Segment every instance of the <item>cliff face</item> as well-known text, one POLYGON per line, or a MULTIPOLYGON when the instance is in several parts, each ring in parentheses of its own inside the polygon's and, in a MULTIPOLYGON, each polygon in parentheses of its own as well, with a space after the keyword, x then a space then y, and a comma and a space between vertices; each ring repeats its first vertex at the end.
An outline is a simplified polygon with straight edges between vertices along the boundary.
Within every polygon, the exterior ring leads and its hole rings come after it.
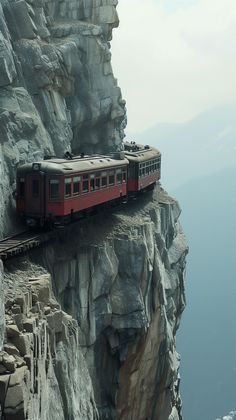
POLYGON ((175 349, 175 334, 178 327, 185 300, 184 293, 183 274, 187 249, 185 239, 178 221, 180 210, 176 202, 159 189, 154 195, 150 194, 127 206, 109 216, 102 215, 84 225, 77 232, 70 230, 56 243, 45 249, 42 263, 51 273, 54 292, 63 309, 77 320, 80 328, 79 341, 88 366, 94 387, 95 399, 102 419, 156 419, 181 418, 180 411, 181 404, 178 391, 178 377, 179 357, 175 349))
MULTIPOLYGON (((58 233, 56 240, 27 256, 10 261, 0 268, 0 406, 7 420, 102 419, 181 420, 181 406, 178 375, 179 357, 175 348, 175 335, 185 303, 183 279, 187 246, 178 220, 180 212, 178 204, 158 186, 154 193, 149 193, 126 205, 106 212, 58 233)), ((0 235, 3 236, 19 227, 15 221, 14 200, 12 194, 15 187, 15 172, 17 165, 43 158, 44 154, 62 156, 66 149, 75 152, 105 152, 121 148, 125 123, 125 105, 111 69, 110 41, 113 28, 117 26, 116 0, 40 0, 16 1, 0 0, 0 173, 1 177, 0 212, 0 235)))
POLYGON ((4 274, 3 265, 1 261, 0 262, 0 351, 2 348, 4 336, 5 322, 5 316, 4 297, 5 293, 4 292, 4 274))
POLYGON ((67 149, 74 152, 104 152, 119 149, 124 135, 123 131, 125 124, 125 105, 111 67, 110 41, 113 29, 118 23, 115 0, 91 0, 87 1, 77 0, 63 1, 53 0, 21 0, 15 1, 1 0, 0 5, 0 172, 2 181, 0 199, 0 231, 6 233, 13 224, 12 208, 14 204, 11 194, 14 187, 16 165, 43 158, 45 154, 62 156, 67 149))
POLYGON ((0 354, 0 405, 4 411, 4 419, 49 419, 89 419, 97 419, 97 412, 94 400, 91 380, 85 362, 78 344, 78 330, 77 323, 67 314, 63 312, 51 293, 51 277, 42 268, 33 265, 21 258, 5 268, 5 278, 6 297, 5 301, 6 311, 6 330, 3 350, 0 354))
POLYGON ((180 212, 178 204, 158 187, 154 194, 150 193, 110 213, 101 214, 80 225, 74 225, 59 234, 56 240, 42 249, 40 253, 36 249, 31 255, 31 261, 25 262, 23 257, 7 264, 5 271, 6 303, 6 337, 0 367, 3 374, 0 378, 0 386, 7 398, 0 401, 11 419, 54 419, 58 418, 73 419, 118 419, 181 420, 181 401, 179 395, 179 358, 175 348, 175 335, 185 303, 183 276, 187 246, 178 220, 180 212), (56 301, 51 291, 52 285, 56 301), (52 398, 55 404, 50 404, 52 398))

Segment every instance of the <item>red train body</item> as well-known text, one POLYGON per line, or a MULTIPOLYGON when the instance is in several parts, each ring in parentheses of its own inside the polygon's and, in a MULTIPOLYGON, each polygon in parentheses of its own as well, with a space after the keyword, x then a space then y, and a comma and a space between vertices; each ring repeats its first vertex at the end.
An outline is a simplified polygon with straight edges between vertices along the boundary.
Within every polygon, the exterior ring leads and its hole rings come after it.
POLYGON ((70 160, 66 159, 51 159, 23 165, 17 169, 17 194, 16 205, 18 214, 22 216, 28 225, 44 225, 48 223, 65 223, 79 217, 86 211, 104 203, 118 201, 129 195, 152 187, 160 177, 160 162, 161 156, 158 150, 126 143, 124 152, 117 154, 117 159, 107 156, 92 156, 74 157, 70 160))

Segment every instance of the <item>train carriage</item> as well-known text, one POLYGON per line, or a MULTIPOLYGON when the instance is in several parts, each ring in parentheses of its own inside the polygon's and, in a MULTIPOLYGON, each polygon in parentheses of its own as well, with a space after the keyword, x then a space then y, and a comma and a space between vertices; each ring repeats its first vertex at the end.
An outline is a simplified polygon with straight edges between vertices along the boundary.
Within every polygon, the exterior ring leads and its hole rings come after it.
POLYGON ((71 160, 63 159, 51 159, 24 165, 18 168, 17 173, 17 212, 26 219, 27 225, 43 225, 48 222, 59 223, 69 221, 79 215, 83 210, 92 208, 103 203, 115 200, 127 195, 127 172, 128 160, 123 156, 119 159, 114 159, 108 156, 87 156, 85 157, 75 157, 71 160))
POLYGON ((125 155, 129 162, 128 173, 128 193, 137 193, 141 191, 152 189, 161 176, 161 153, 156 149, 149 146, 138 145, 134 143, 125 143, 125 155))
POLYGON ((109 202, 119 201, 124 197, 134 196, 141 192, 152 189, 160 178, 161 162, 161 155, 158 150, 147 146, 143 146, 132 143, 125 143, 125 152, 117 153, 114 157, 100 155, 73 157, 67 152, 67 158, 61 159, 55 158, 23 165, 17 169, 17 196, 16 201, 17 211, 24 219, 28 226, 42 226, 46 224, 63 224, 82 216, 85 211, 87 212, 99 205, 109 202))

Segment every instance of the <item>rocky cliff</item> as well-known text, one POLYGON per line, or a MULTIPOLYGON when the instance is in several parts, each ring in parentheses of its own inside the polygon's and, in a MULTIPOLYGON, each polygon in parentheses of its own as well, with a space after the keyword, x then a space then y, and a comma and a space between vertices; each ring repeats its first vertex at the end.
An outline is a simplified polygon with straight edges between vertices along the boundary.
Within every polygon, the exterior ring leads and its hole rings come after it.
MULTIPOLYGON (((187 247, 179 222, 180 209, 176 201, 171 198, 158 186, 154 193, 149 193, 132 202, 60 232, 54 241, 27 256, 12 260, 0 267, 0 404, 5 420, 103 419, 181 420, 181 401, 179 395, 179 357, 175 348, 175 335, 185 303, 183 279, 187 247)), ((13 191, 15 187, 15 170, 18 165, 50 155, 62 156, 67 149, 76 152, 112 151, 121 148, 126 118, 125 105, 111 67, 110 42, 113 28, 117 26, 116 0, 0 0, 0 170, 1 178, 0 211, 0 236, 20 228, 15 218, 13 191)))
POLYGON ((120 149, 124 135, 123 131, 126 119, 125 104, 121 96, 121 92, 113 75, 111 64, 110 42, 113 28, 119 24, 116 9, 117 0, 16 0, 0 0, 0 173, 2 181, 0 199, 0 233, 6 233, 13 224, 12 209, 14 205, 11 195, 14 185, 16 165, 42 158, 46 155, 56 155, 60 157, 68 150, 75 152, 103 152, 120 149))
POLYGON ((52 419, 56 418, 75 419, 140 419, 181 420, 181 402, 179 394, 179 357, 175 348, 175 335, 185 303, 183 278, 187 248, 184 235, 179 224, 180 209, 176 201, 169 197, 158 187, 154 193, 150 193, 108 214, 101 214, 88 221, 59 233, 55 241, 44 247, 40 253, 36 250, 30 254, 30 261, 22 257, 5 265, 6 336, 2 353, 0 383, 1 404, 5 407, 6 419, 52 419))

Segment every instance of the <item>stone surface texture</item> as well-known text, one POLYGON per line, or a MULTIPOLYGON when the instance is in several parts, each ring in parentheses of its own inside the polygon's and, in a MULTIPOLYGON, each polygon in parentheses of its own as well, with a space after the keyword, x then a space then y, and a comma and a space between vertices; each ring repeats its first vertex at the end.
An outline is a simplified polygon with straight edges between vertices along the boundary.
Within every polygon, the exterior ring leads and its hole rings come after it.
MULTIPOLYGON (((177 202, 166 194, 158 185, 155 191, 112 211, 108 211, 58 232, 56 239, 31 253, 0 265, 0 416, 7 420, 181 420, 181 402, 179 394, 179 358, 175 346, 175 336, 185 304, 184 275, 187 246, 179 221, 180 210, 177 202)), ((42 159, 46 155, 62 156, 65 151, 80 152, 107 152, 121 149, 126 121, 125 103, 112 71, 110 45, 113 28, 118 27, 117 0, 0 0, 0 238, 22 228, 16 220, 14 194, 17 165, 42 159)))
POLYGON ((12 196, 14 189, 16 167, 21 164, 41 159, 46 155, 54 155, 61 157, 67 150, 75 152, 106 152, 121 148, 126 120, 125 103, 112 71, 111 62, 110 42, 113 28, 117 27, 119 22, 116 10, 117 0, 0 0, 0 174, 2 182, 0 188, 0 235, 8 233, 9 227, 14 228, 14 200, 12 196))
POLYGON ((51 273, 54 292, 63 309, 77 320, 80 328, 79 341, 92 378, 96 403, 102 419, 179 420, 181 416, 181 402, 179 394, 179 357, 175 348, 175 336, 185 304, 184 279, 185 258, 187 251, 186 241, 179 223, 180 210, 177 202, 165 194, 160 187, 153 193, 145 196, 108 216, 101 215, 76 230, 70 229, 52 245, 46 248, 38 261, 51 273))
POLYGON ((63 231, 59 231, 55 241, 44 246, 40 252, 36 249, 30 253, 30 260, 23 256, 5 264, 5 338, 0 357, 0 405, 4 408, 5 420, 28 419, 32 420, 81 419, 182 420, 179 386, 179 357, 175 347, 175 336, 185 304, 184 283, 185 259, 187 251, 186 241, 179 222, 180 209, 178 203, 157 186, 155 191, 112 211, 99 214, 91 219, 69 227, 63 231))
POLYGON ((5 316, 4 297, 4 271, 2 261, 0 261, 0 351, 2 348, 4 336, 5 324, 5 316))
POLYGON ((4 420, 19 419, 37 420, 69 419, 92 420, 98 418, 93 392, 93 388, 85 360, 79 347, 78 338, 78 326, 76 321, 69 315, 61 310, 60 306, 56 301, 51 291, 51 276, 40 268, 22 260, 18 260, 16 264, 10 263, 10 271, 5 269, 5 282, 7 289, 5 300, 6 306, 6 331, 4 345, 0 355, 0 405, 4 410, 4 420))

